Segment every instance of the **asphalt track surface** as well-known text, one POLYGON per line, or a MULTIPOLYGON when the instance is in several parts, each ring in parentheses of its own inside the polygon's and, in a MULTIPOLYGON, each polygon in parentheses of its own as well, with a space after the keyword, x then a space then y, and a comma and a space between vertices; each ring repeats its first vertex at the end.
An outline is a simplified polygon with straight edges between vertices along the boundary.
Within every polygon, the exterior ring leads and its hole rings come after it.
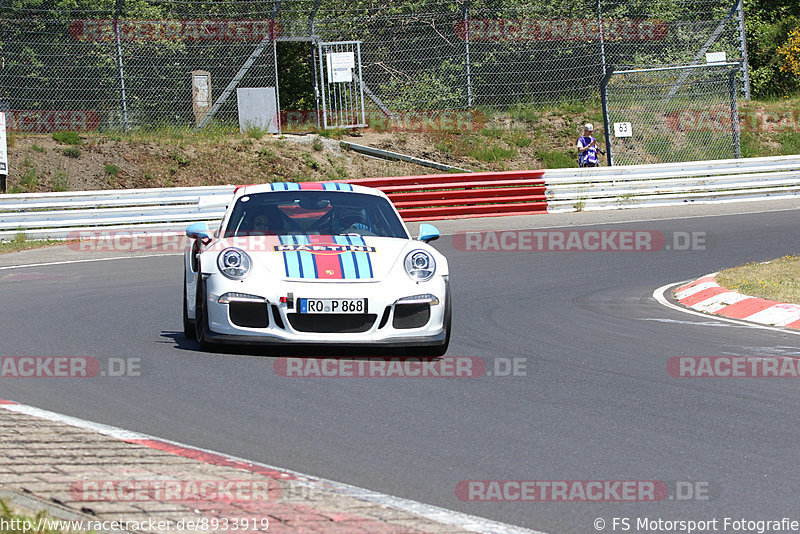
MULTIPOLYGON (((0 270, 0 355, 141 358, 142 376, 77 379, 0 379, 0 398, 117 426, 479 516, 549 532, 595 532, 594 519, 603 518, 610 533, 614 517, 661 519, 717 519, 720 532, 723 518, 776 519, 798 515, 797 445, 800 441, 800 381, 789 379, 682 379, 670 377, 665 367, 670 356, 789 355, 800 353, 800 336, 719 322, 665 308, 651 298, 655 288, 749 261, 761 261, 798 251, 799 203, 783 202, 781 211, 706 216, 716 209, 664 212, 659 220, 639 209, 617 216, 578 214, 566 223, 583 229, 646 230, 705 233, 706 250, 642 252, 468 252, 455 249, 449 235, 434 244, 450 258, 455 326, 448 356, 479 356, 493 369, 495 358, 525 358, 527 376, 459 379, 281 378, 273 370, 274 356, 233 348, 204 353, 180 334, 181 262, 179 255, 0 270), (456 484, 465 480, 646 480, 691 482, 709 488, 709 499, 635 503, 559 502, 465 503, 455 495, 456 484)), ((539 228, 562 219, 542 216, 513 220, 517 228, 539 228)), ((461 223, 461 228, 512 224, 499 219, 461 223)), ((737 211, 767 209, 762 202, 737 211)), ((37 251, 36 259, 59 254, 37 251)))

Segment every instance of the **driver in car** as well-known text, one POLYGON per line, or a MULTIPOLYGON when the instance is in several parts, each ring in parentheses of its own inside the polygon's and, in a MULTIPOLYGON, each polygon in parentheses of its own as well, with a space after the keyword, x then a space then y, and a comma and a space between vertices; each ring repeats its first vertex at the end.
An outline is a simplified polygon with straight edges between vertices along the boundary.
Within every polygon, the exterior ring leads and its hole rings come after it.
POLYGON ((265 207, 262 212, 257 213, 253 219, 251 231, 248 233, 255 235, 277 235, 282 233, 283 227, 280 216, 274 208, 270 207, 265 207))
POLYGON ((336 207, 332 221, 332 225, 335 234, 370 232, 372 231, 364 208, 344 207, 336 207))
POLYGON ((260 214, 255 217, 253 225, 253 232, 257 234, 267 234, 269 231, 269 219, 265 214, 260 214))

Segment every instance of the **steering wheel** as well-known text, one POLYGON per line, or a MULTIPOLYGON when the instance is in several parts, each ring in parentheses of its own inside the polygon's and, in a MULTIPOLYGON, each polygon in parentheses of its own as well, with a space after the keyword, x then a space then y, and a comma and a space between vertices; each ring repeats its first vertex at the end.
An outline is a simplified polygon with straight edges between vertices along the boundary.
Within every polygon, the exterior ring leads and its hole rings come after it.
POLYGON ((377 234, 371 231, 367 225, 363 223, 354 223, 349 227, 343 230, 341 233, 346 234, 352 233, 357 234, 364 236, 377 236, 377 234))

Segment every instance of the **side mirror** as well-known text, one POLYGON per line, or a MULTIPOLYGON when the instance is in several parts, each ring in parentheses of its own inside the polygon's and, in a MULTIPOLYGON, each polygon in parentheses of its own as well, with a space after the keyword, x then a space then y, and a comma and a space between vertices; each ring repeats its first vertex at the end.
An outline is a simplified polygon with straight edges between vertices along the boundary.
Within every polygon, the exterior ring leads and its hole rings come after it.
POLYGON ((434 226, 430 224, 424 223, 419 226, 419 235, 418 240, 426 243, 437 239, 440 237, 440 233, 438 229, 434 226))
POLYGON ((199 239, 203 244, 207 244, 213 240, 208 227, 207 223, 202 222, 198 222, 193 224, 188 227, 186 231, 186 235, 190 238, 197 240, 199 239))

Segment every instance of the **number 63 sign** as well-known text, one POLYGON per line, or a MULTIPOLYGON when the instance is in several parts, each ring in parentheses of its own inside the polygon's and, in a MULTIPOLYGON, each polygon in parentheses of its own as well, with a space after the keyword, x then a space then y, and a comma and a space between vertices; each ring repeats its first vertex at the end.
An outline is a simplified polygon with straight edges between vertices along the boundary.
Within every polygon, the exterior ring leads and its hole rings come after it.
POLYGON ((632 132, 631 123, 627 122, 623 122, 619 123, 614 123, 614 133, 615 137, 632 137, 632 132))

